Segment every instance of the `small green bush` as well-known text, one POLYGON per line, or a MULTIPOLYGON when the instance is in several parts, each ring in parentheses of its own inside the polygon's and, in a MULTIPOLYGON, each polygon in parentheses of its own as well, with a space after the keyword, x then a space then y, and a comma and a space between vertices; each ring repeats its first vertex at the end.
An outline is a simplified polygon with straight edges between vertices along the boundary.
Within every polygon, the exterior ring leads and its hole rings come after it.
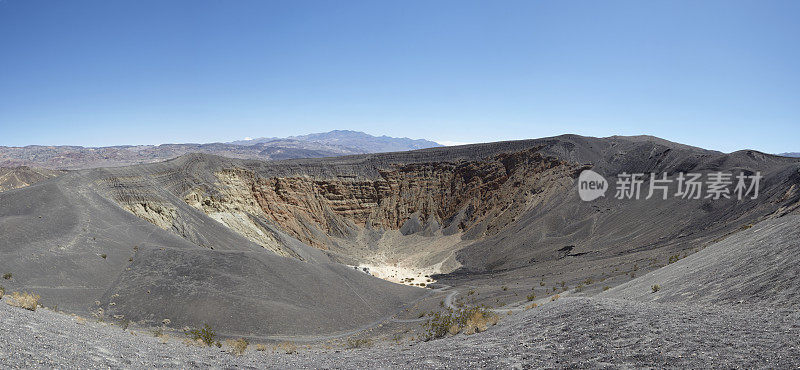
POLYGON ((192 329, 185 332, 186 335, 190 337, 195 341, 200 340, 208 346, 214 345, 214 339, 216 335, 215 331, 206 323, 202 329, 192 329))
POLYGON ((656 284, 651 287, 653 293, 654 293, 658 292, 661 288, 658 284, 656 284))
POLYGON ((13 276, 13 274, 11 273, 6 273, 3 275, 3 279, 8 280, 12 278, 13 276))
POLYGON ((527 299, 527 301, 533 301, 535 299, 535 295, 536 294, 532 293, 526 297, 527 299))
MULTIPOLYGON (((458 333, 467 326, 476 326, 476 321, 480 321, 479 325, 483 328, 490 324, 496 324, 498 317, 490 311, 488 307, 482 305, 473 307, 460 309, 456 310, 449 308, 444 311, 438 311, 431 314, 429 319, 422 325, 425 330, 421 337, 425 341, 442 338, 449 334, 454 335, 458 333)), ((474 332, 475 328, 470 330, 474 332)))

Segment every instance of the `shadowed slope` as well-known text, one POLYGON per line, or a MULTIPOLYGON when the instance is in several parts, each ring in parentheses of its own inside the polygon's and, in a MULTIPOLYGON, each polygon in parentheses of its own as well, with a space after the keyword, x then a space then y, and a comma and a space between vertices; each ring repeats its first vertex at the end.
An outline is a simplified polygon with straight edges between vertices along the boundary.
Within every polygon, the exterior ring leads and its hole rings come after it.
MULTIPOLYGON (((298 243, 286 244, 305 260, 281 257, 257 245, 176 199, 168 192, 149 187, 141 193, 129 192, 134 187, 110 181, 105 169, 71 173, 27 188, 0 193, 0 271, 13 272, 13 279, 3 282, 9 290, 30 290, 41 294, 45 305, 83 314, 91 313, 109 320, 134 320, 156 325, 169 318, 175 327, 210 324, 221 332, 240 335, 301 334, 337 332, 365 325, 393 313, 405 303, 422 295, 426 291, 392 284, 328 261, 324 254, 298 243), (174 229, 165 230, 137 217, 119 206, 112 194, 135 194, 162 197, 174 209, 179 221, 174 229)), ((132 166, 126 170, 130 174, 138 170, 132 166)))
POLYGON ((566 281, 571 284, 589 278, 596 280, 603 277, 635 271, 637 267, 649 269, 666 263, 670 255, 691 253, 723 236, 764 219, 796 212, 800 207, 800 161, 751 151, 743 151, 727 154, 704 150, 658 140, 652 141, 637 137, 594 140, 583 138, 569 138, 542 150, 553 153, 559 158, 581 163, 606 177, 611 188, 605 196, 590 203, 579 200, 576 182, 571 183, 552 197, 521 214, 516 221, 501 232, 476 241, 458 252, 457 258, 463 266, 458 272, 462 274, 487 273, 501 273, 513 278, 536 276, 566 281), (673 181, 679 172, 693 172, 705 174, 718 171, 752 174, 758 171, 763 175, 758 199, 682 199, 673 195, 677 190, 674 182, 665 201, 657 191, 652 199, 645 200, 650 182, 646 174, 639 201, 614 199, 614 177, 621 173, 666 173, 673 181))

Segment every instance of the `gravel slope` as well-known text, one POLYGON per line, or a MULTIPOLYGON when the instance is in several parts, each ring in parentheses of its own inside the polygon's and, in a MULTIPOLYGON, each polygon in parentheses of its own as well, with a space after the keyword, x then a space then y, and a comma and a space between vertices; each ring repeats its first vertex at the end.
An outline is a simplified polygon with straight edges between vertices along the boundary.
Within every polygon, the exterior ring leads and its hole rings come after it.
POLYGON ((224 352, 226 348, 201 348, 187 345, 176 339, 166 344, 146 333, 132 334, 117 327, 95 323, 77 324, 72 317, 43 310, 32 312, 0 304, 0 367, 200 367, 355 368, 359 367, 422 368, 444 368, 487 367, 493 368, 550 367, 609 367, 641 366, 706 368, 711 367, 755 367, 786 368, 800 366, 800 323, 798 313, 764 308, 752 309, 692 306, 591 298, 564 298, 555 302, 503 319, 500 324, 483 333, 409 345, 384 342, 367 349, 301 349, 299 353, 290 355, 271 351, 257 352, 252 345, 244 356, 238 357, 224 352))
POLYGON ((737 297, 721 295, 714 288, 744 281, 767 279, 775 286, 791 288, 768 291, 791 297, 797 282, 793 277, 798 264, 783 265, 766 262, 756 265, 757 259, 786 251, 796 256, 796 231, 792 229, 800 220, 796 215, 761 223, 676 263, 594 297, 565 297, 536 308, 503 317, 498 325, 485 332, 469 336, 462 335, 424 343, 406 340, 401 343, 381 342, 370 348, 351 350, 340 348, 326 349, 321 343, 292 355, 274 351, 257 352, 252 345, 244 356, 234 356, 226 352, 227 348, 203 348, 187 345, 179 338, 163 343, 146 332, 129 332, 115 326, 91 322, 79 323, 77 318, 43 309, 33 312, 0 303, 0 367, 197 367, 309 368, 474 368, 574 367, 793 368, 800 366, 800 312, 796 302, 787 305, 785 299, 750 299, 758 290, 736 289, 737 297), (652 281, 665 281, 663 274, 671 279, 664 289, 673 293, 660 296, 649 289, 652 281), (751 271, 738 267, 727 258, 738 258, 755 266, 751 271), (715 299, 705 300, 684 292, 706 292, 715 299), (728 275, 728 269, 739 269, 740 275, 728 275), (703 279, 704 274, 713 274, 717 279, 703 279))
POLYGON ((765 221, 733 234, 701 251, 677 262, 604 292, 602 296, 621 299, 663 302, 690 302, 720 305, 755 305, 787 308, 797 310, 800 306, 800 230, 800 215, 791 215, 765 221), (656 293, 652 293, 651 287, 657 284, 661 289, 656 293))

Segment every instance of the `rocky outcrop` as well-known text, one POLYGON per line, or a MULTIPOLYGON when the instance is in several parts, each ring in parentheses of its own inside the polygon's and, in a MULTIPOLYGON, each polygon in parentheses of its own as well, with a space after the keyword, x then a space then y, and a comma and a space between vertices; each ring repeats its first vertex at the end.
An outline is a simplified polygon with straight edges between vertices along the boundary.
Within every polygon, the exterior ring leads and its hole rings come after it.
POLYGON ((126 203, 122 204, 123 208, 129 211, 135 215, 155 225, 164 230, 169 230, 175 227, 177 217, 177 211, 168 205, 150 202, 140 202, 136 203, 126 203))
MULTIPOLYGON (((331 245, 330 237, 352 237, 362 229, 400 230, 405 234, 420 232, 452 234, 463 232, 471 238, 494 234, 516 219, 518 215, 538 200, 570 184, 578 166, 539 154, 536 148, 519 152, 497 155, 483 160, 469 161, 393 164, 378 170, 379 176, 373 179, 365 179, 352 176, 338 176, 334 178, 315 178, 307 175, 272 177, 262 177, 257 172, 241 168, 225 169, 215 174, 220 185, 213 193, 195 189, 186 196, 186 202, 210 215, 237 213, 261 216, 303 242, 326 250, 331 245)), ((249 238, 262 242, 261 237, 250 234, 249 238)))

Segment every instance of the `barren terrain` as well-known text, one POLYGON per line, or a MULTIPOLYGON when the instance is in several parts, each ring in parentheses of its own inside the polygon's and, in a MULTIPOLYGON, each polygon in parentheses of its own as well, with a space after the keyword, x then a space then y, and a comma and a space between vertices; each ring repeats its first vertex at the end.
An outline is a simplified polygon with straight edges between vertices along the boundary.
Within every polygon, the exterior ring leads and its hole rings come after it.
POLYGON ((559 137, 367 155, 265 162, 192 153, 163 163, 72 171, 0 194, 0 272, 14 275, 0 282, 9 291, 29 291, 41 295, 41 305, 84 317, 85 321, 46 310, 31 312, 2 305, 3 347, 11 365, 124 366, 242 365, 288 367, 451 367, 586 366, 777 367, 796 366, 798 338, 797 228, 800 206, 800 160, 750 151, 723 154, 648 137, 590 138, 564 134, 559 137), (586 168, 612 179, 617 173, 665 173, 673 179, 679 172, 759 172, 763 177, 758 199, 614 199, 613 191, 590 203, 578 199, 576 178, 586 168), (218 354, 231 348, 200 348, 175 339, 164 344, 147 334, 156 326, 178 338, 184 328, 199 328, 208 323, 223 338, 243 338, 272 346, 288 340, 309 347, 294 355, 249 350, 243 357, 218 354), (459 334, 427 342, 421 341, 431 312, 486 305, 501 321, 478 335, 459 334), (351 337, 374 343, 370 348, 344 349, 351 337), (30 335, 37 339, 29 351, 22 346, 30 335), (70 344, 80 337, 92 338, 85 344, 70 344), (128 325, 137 335, 119 329, 128 325))

